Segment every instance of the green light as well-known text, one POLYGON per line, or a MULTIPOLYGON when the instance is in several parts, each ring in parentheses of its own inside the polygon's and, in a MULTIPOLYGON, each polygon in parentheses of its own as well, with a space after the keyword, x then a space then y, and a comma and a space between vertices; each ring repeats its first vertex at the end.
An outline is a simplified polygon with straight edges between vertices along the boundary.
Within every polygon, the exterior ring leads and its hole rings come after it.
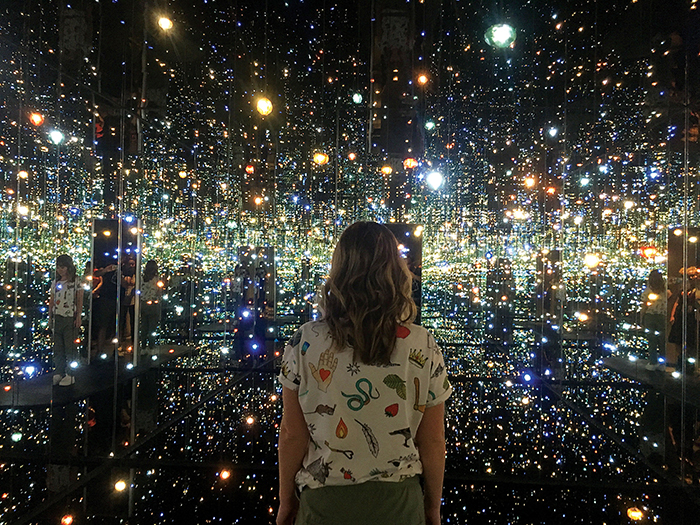
POLYGON ((486 41, 488 44, 498 48, 506 48, 511 46, 514 42, 516 38, 516 32, 514 28, 507 24, 498 24, 492 26, 486 31, 485 36, 486 41))
POLYGON ((435 127, 435 123, 432 121, 427 121, 425 124, 425 129, 429 131, 433 130, 435 127))
POLYGON ((360 93, 356 93, 352 95, 352 99, 355 104, 361 104, 363 100, 363 98, 361 94, 360 93))
POLYGON ((19 442, 22 438, 22 433, 18 432, 16 432, 11 435, 12 442, 19 442))

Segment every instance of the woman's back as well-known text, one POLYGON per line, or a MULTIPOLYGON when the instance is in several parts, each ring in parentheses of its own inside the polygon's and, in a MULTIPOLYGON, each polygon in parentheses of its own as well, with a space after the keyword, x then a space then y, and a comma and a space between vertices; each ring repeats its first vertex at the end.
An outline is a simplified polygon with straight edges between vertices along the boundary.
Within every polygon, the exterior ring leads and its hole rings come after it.
POLYGON ((398 481, 423 472, 414 439, 425 408, 445 402, 451 392, 441 351, 428 331, 416 325, 398 326, 396 343, 389 365, 368 365, 355 361, 352 349, 334 350, 327 324, 323 320, 302 325, 289 342, 283 358, 280 379, 284 386, 298 391, 299 400, 310 434, 310 442, 303 466, 295 478, 300 487, 318 488, 324 486, 352 484, 371 480, 398 481))

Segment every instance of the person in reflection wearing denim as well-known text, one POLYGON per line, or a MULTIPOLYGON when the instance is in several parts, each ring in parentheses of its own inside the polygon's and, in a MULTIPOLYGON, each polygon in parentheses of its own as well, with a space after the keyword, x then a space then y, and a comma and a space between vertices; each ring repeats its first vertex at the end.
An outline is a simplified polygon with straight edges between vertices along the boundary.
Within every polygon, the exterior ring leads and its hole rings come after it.
POLYGON ((321 320, 304 324, 285 346, 279 379, 283 386, 283 413, 279 437, 279 498, 278 525, 332 524, 439 525, 445 456, 444 403, 452 391, 441 350, 428 330, 411 323, 417 312, 411 293, 411 276, 391 230, 374 222, 358 222, 345 229, 333 254, 331 271, 320 295, 321 320))
POLYGON ((56 260, 56 279, 52 282, 49 301, 49 322, 53 329, 53 349, 55 370, 53 377, 53 385, 70 386, 76 381, 69 370, 70 363, 77 358, 76 351, 76 339, 79 335, 83 300, 83 295, 73 260, 68 254, 61 254, 56 260))
POLYGON ((667 314, 667 303, 670 293, 666 286, 665 280, 659 270, 653 270, 649 275, 647 284, 642 293, 642 305, 641 312, 642 322, 648 342, 649 354, 649 361, 646 366, 646 370, 665 370, 665 349, 667 314))

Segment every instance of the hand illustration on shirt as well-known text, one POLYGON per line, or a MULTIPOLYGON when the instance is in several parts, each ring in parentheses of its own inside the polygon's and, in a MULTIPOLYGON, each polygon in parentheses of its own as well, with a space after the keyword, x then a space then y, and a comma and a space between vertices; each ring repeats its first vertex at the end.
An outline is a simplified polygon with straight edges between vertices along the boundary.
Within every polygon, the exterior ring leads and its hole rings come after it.
POLYGON ((309 367, 312 375, 317 382, 318 387, 321 391, 326 392, 333 378, 333 374, 337 367, 338 359, 334 357, 334 353, 329 349, 320 354, 318 362, 318 369, 313 363, 309 363, 309 367))

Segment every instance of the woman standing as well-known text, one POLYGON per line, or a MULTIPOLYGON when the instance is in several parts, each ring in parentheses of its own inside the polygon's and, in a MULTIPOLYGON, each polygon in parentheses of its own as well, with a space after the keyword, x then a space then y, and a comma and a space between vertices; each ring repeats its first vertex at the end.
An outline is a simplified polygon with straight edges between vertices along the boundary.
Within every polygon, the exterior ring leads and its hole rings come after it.
POLYGON ((73 260, 69 255, 63 254, 56 259, 56 280, 52 282, 49 301, 49 322, 53 327, 54 350, 53 348, 55 370, 53 378, 53 385, 68 386, 74 384, 75 380, 72 374, 67 373, 67 365, 76 358, 76 344, 75 339, 81 324, 81 319, 83 296, 73 260))
POLYGON ((646 370, 665 370, 665 351, 667 304, 669 294, 664 278, 659 270, 653 270, 649 275, 647 285, 642 293, 642 305, 641 312, 643 325, 648 342, 649 352, 649 361, 646 366, 646 370))
POLYGON ((284 407, 279 439, 280 505, 277 524, 303 524, 328 523, 341 524, 374 523, 410 525, 439 523, 445 455, 444 402, 452 392, 441 351, 429 331, 411 323, 417 312, 411 296, 411 275, 399 253, 395 237, 386 227, 370 222, 358 222, 345 229, 334 252, 330 274, 321 294, 322 320, 303 324, 286 346, 279 379, 282 384, 284 407))
POLYGON ((158 266, 156 260, 149 260, 146 264, 143 276, 143 280, 140 298, 141 304, 142 328, 141 335, 142 347, 145 354, 155 348, 156 335, 160 322, 161 311, 160 306, 160 301, 162 293, 163 283, 158 277, 158 266))

